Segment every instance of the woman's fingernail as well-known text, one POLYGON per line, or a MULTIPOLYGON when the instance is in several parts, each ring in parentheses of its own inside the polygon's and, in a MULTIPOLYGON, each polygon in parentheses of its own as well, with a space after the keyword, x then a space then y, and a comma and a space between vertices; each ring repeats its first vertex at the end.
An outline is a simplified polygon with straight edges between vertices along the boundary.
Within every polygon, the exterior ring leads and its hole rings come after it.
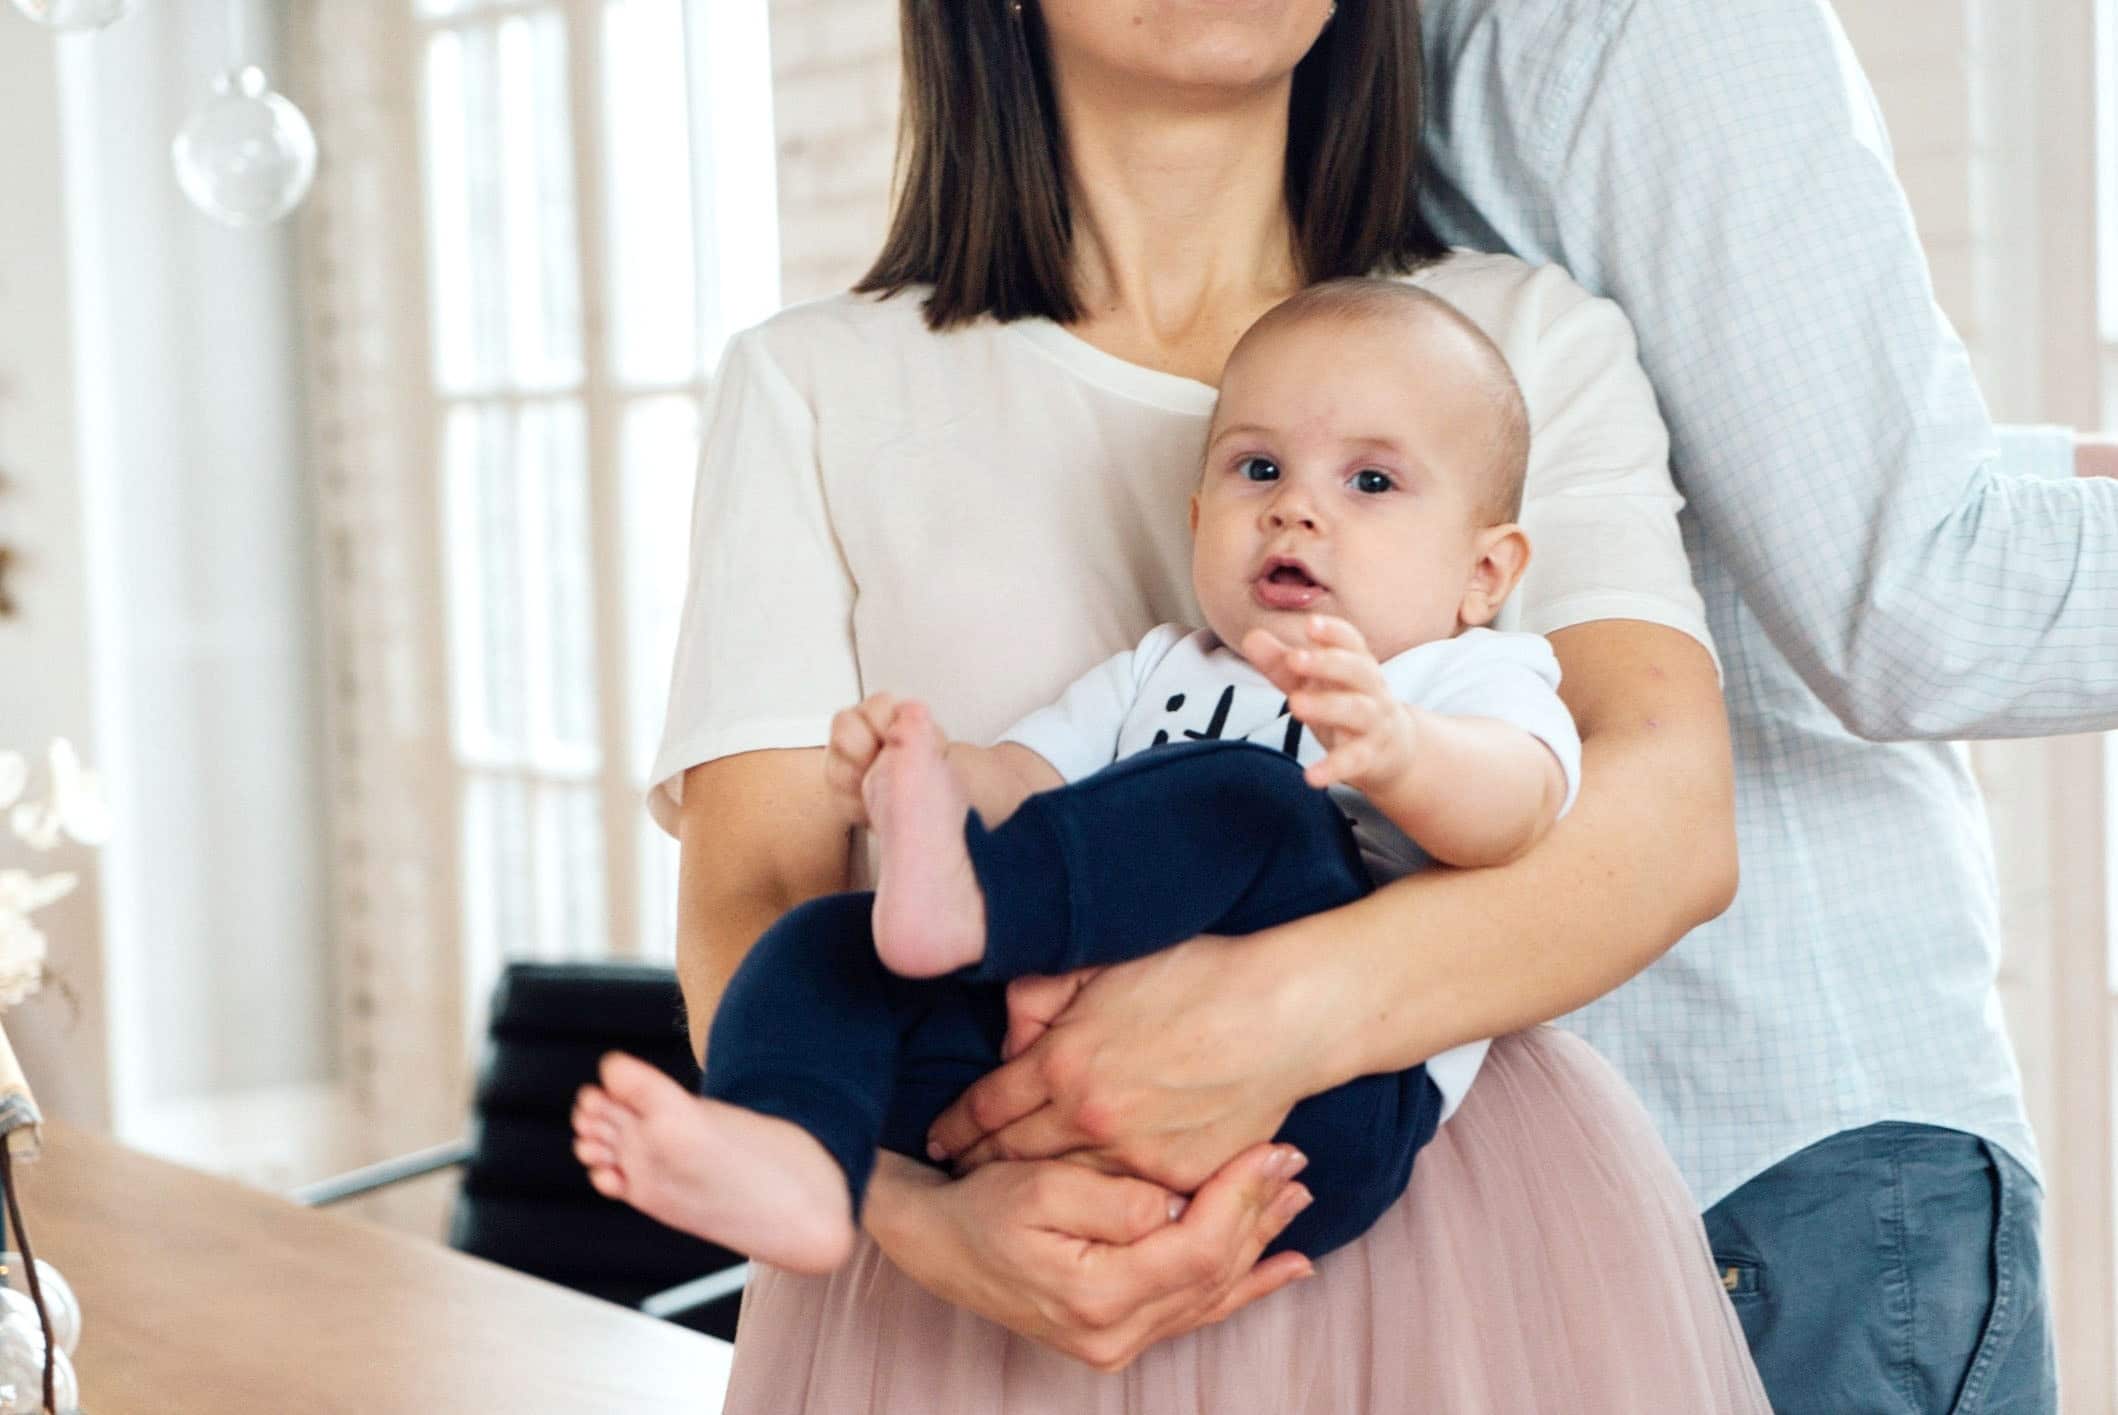
POLYGON ((1289 1173, 1293 1158, 1296 1153, 1290 1147, 1274 1147, 1263 1167, 1265 1176, 1271 1179, 1282 1179, 1289 1173))
POLYGON ((936 1161, 944 1160, 948 1154, 945 1148, 938 1140, 929 1139, 925 1150, 929 1158, 936 1161))
POLYGON ((1290 1150, 1291 1160, 1286 1172, 1287 1177, 1291 1178, 1304 1170, 1309 1162, 1307 1156, 1298 1150, 1290 1150))
POLYGON ((1172 1196, 1169 1201, 1168 1208, 1168 1221, 1175 1222, 1179 1220, 1188 1207, 1188 1200, 1178 1196, 1172 1196))
POLYGON ((1316 1271, 1313 1266, 1305 1266, 1294 1280, 1298 1282, 1308 1280, 1316 1276, 1316 1271))
POLYGON ((1277 1195, 1268 1210, 1268 1219, 1280 1227, 1285 1227, 1313 1201, 1313 1195, 1302 1185, 1290 1184, 1277 1195))

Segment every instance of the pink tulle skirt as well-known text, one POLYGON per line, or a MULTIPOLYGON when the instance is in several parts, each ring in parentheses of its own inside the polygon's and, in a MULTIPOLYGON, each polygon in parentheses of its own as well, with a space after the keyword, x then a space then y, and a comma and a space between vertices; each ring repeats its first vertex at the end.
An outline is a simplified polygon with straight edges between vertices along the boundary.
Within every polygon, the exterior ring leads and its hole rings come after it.
POLYGON ((828 1278, 795 1277, 761 1268, 747 1292, 726 1409, 729 1415, 1043 1415, 1217 1415, 1388 1412, 1482 1415, 1770 1414, 1736 1318, 1718 1282, 1694 1204, 1636 1097, 1587 1044, 1551 1027, 1497 1041, 1466 1103, 1419 1156, 1408 1194, 1361 1240, 1323 1259, 1314 1278, 1251 1305, 1224 1323, 1155 1346, 1124 1372, 1103 1375, 928 1295, 864 1240, 849 1263, 828 1278))

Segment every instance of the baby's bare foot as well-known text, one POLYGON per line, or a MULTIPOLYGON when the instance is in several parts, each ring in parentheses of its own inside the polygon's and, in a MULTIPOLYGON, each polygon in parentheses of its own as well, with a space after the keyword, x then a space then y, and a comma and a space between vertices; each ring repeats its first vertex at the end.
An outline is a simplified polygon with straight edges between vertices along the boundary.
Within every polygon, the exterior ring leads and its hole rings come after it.
POLYGON ((583 1087, 574 1110, 575 1151, 598 1192, 627 1203, 670 1226, 710 1240, 774 1266, 805 1273, 828 1273, 845 1260, 854 1239, 851 1200, 843 1171, 814 1137, 790 1122, 691 1094, 661 1071, 632 1057, 613 1053, 602 1062, 601 1085, 583 1087))
POLYGON ((863 796, 880 846, 873 929, 878 955, 892 971, 907 977, 933 977, 977 961, 984 956, 986 916, 982 894, 963 839, 969 799, 945 755, 945 745, 922 704, 901 705, 880 753, 863 781, 863 796))

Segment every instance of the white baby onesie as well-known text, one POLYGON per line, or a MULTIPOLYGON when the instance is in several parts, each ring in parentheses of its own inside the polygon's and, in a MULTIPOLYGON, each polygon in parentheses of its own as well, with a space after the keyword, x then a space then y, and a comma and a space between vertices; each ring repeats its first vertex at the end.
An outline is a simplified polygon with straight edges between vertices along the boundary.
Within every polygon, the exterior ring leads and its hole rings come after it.
MULTIPOLYGON (((1167 623, 1150 631, 1135 648, 1116 654, 1076 680, 1055 702, 1021 720, 999 737, 1037 751, 1068 782, 1077 781, 1120 759, 1171 741, 1243 739, 1293 754, 1304 767, 1326 754, 1313 735, 1288 713, 1285 697, 1264 675, 1207 631, 1167 623)), ((1434 712, 1504 720, 1534 735, 1552 750, 1564 773, 1567 788, 1561 814, 1572 805, 1580 775, 1580 740, 1572 717, 1557 694, 1560 669, 1546 639, 1536 634, 1470 629, 1454 637, 1415 646, 1381 664, 1384 678, 1400 701, 1434 712)), ((1335 785, 1332 799, 1350 820, 1373 882, 1379 886, 1430 863, 1428 856, 1356 790, 1335 785)), ((1479 1040, 1430 1058, 1427 1071, 1444 1096, 1442 1119, 1453 1113, 1474 1078, 1490 1044, 1479 1040)))

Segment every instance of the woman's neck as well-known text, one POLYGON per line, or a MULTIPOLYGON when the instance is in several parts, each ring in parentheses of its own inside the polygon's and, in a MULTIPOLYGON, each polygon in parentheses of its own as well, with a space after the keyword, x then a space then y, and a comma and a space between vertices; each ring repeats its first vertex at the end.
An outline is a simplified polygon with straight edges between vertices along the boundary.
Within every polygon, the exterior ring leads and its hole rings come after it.
POLYGON ((1073 332, 1123 359, 1212 383, 1237 338, 1255 318, 1301 285, 1284 188, 1288 95, 1284 84, 1217 108, 1146 112, 1100 101, 1079 84, 1067 84, 1075 98, 1063 104, 1073 216, 1074 274, 1082 311, 1073 332))

